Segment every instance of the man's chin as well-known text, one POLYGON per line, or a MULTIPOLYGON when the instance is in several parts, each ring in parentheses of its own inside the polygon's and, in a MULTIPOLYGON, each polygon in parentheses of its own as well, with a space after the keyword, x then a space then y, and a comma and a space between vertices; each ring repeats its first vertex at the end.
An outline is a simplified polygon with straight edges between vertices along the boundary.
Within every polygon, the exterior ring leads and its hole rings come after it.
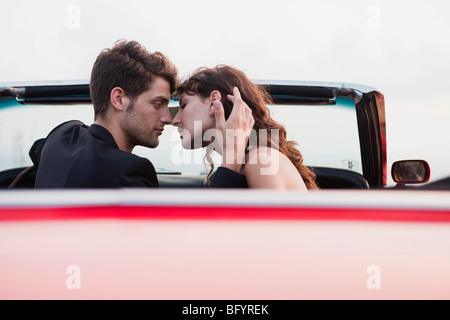
POLYGON ((150 146, 149 148, 155 148, 159 146, 159 140, 157 141, 150 146))
POLYGON ((148 142, 144 144, 141 144, 142 146, 153 149, 154 148, 158 147, 159 145, 159 140, 157 139, 151 142, 148 142))

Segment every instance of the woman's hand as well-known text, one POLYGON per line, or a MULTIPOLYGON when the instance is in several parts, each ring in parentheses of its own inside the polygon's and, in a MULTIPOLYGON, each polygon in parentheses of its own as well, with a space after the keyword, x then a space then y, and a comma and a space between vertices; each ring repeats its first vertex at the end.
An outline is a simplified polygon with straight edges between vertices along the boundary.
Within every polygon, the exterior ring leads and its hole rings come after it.
POLYGON ((238 172, 240 171, 242 166, 245 162, 245 152, 251 131, 254 125, 255 121, 252 114, 252 110, 248 106, 242 99, 238 87, 233 87, 233 95, 228 95, 227 99, 233 103, 233 108, 228 119, 225 122, 224 110, 219 98, 213 101, 213 110, 216 122, 216 128, 222 135, 222 153, 223 161, 222 166, 238 172))

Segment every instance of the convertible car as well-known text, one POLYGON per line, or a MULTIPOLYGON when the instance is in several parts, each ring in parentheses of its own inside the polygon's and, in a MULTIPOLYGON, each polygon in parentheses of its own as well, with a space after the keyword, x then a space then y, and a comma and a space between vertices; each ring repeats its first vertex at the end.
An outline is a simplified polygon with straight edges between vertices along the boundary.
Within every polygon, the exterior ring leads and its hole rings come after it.
MULTIPOLYGON (((165 132, 157 149, 135 148, 135 153, 149 158, 156 165, 161 189, 75 190, 33 190, 36 162, 27 154, 35 141, 46 136, 53 127, 66 120, 78 119, 88 124, 94 121, 88 83, 9 84, 0 87, 0 275, 0 299, 110 299, 199 300, 396 299, 450 299, 450 189, 447 180, 429 183, 430 169, 426 161, 419 159, 397 161, 388 170, 387 163, 385 103, 383 94, 374 88, 350 84, 262 81, 254 81, 268 89, 275 103, 269 107, 274 118, 286 126, 288 138, 297 141, 305 162, 316 174, 320 190, 302 194, 269 190, 211 189, 207 187, 202 150, 188 151, 182 148, 175 128, 165 132)), ((179 102, 172 100, 169 108, 175 113, 179 102)), ((175 310, 181 316, 188 305, 175 310)))
MULTIPOLYGON (((286 126, 289 138, 298 142, 307 164, 315 171, 321 189, 370 189, 386 187, 388 182, 386 144, 386 126, 384 96, 374 88, 357 85, 293 82, 254 81, 269 91, 274 101, 269 107, 274 117, 286 126)), ((30 149, 35 140, 45 137, 52 128, 65 120, 82 119, 88 124, 94 120, 88 84, 53 84, 42 85, 18 85, 0 88, 0 108, 3 112, 1 121, 2 129, 2 166, 0 166, 0 187, 32 188, 34 183, 35 169, 23 150, 30 149), (25 163, 29 165, 21 167, 25 163)), ((175 128, 171 127, 163 137, 159 147, 153 150, 136 148, 136 153, 149 158, 156 165, 162 187, 205 187, 205 170, 202 159, 201 150, 191 151, 183 150, 175 128)), ((425 161, 413 160, 394 163, 392 175, 395 182, 402 185, 428 182, 430 169, 425 161)), ((174 99, 169 106, 173 116, 176 112, 179 104, 174 99)))

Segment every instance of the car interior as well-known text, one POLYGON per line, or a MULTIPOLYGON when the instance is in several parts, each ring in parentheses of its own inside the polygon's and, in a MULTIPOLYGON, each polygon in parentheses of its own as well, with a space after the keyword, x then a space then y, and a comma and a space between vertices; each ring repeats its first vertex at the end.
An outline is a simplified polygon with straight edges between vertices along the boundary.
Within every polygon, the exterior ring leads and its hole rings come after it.
MULTIPOLYGON (((290 125, 292 129, 287 132, 294 132, 298 129, 311 125, 305 130, 304 136, 293 137, 293 140, 302 141, 301 150, 303 154, 317 154, 313 160, 306 164, 316 175, 316 179, 320 189, 369 189, 378 184, 378 177, 367 177, 361 167, 377 168, 377 164, 365 163, 367 158, 374 156, 359 146, 366 145, 366 141, 360 141, 361 136, 366 137, 357 126, 363 126, 359 118, 357 123, 355 114, 359 114, 360 104, 355 106, 354 99, 359 100, 359 104, 365 102, 358 97, 352 97, 358 92, 343 88, 321 85, 296 85, 272 84, 267 87, 274 101, 274 113, 278 113, 282 118, 281 123, 290 125), (342 164, 347 159, 356 159, 356 163, 361 163, 359 170, 351 170, 342 164), (346 124, 336 115, 346 113, 346 124), (305 114, 300 112, 314 109, 314 113, 305 114), (325 117, 332 119, 325 124, 325 117), (309 123, 311 119, 319 122, 309 123), (322 150, 327 150, 326 154, 322 154, 322 150)), ((0 89, 0 96, 4 102, 6 108, 18 110, 21 106, 31 106, 36 109, 41 105, 61 108, 70 105, 83 105, 88 106, 91 102, 89 92, 89 86, 85 84, 77 85, 70 84, 64 85, 10 87, 0 89)), ((37 170, 35 165, 25 165, 23 161, 21 165, 5 165, 0 172, 0 188, 33 188, 37 170)), ((168 170, 157 171, 160 188, 203 188, 208 187, 206 175, 203 171, 196 174, 186 174, 180 170, 172 168, 168 170)), ((153 162, 159 158, 152 155, 146 155, 157 167, 161 164, 153 162)), ((28 114, 32 110, 27 108, 27 115, 32 118, 42 114, 38 113, 34 116, 28 114)), ((25 142, 23 148, 27 148, 29 142, 25 142)), ((172 108, 171 112, 176 112, 176 108, 172 108)), ((159 155, 165 154, 158 150, 159 155)))
MULTIPOLYGON (((369 185, 366 179, 361 174, 349 170, 323 167, 309 167, 316 175, 316 181, 321 189, 369 189, 369 185)), ((6 170, 0 172, 0 188, 10 188, 27 189, 34 188, 34 184, 37 170, 35 166, 33 165, 29 167, 23 167, 6 170)), ((208 187, 206 175, 186 175, 179 173, 157 173, 160 188, 204 188, 208 187)))

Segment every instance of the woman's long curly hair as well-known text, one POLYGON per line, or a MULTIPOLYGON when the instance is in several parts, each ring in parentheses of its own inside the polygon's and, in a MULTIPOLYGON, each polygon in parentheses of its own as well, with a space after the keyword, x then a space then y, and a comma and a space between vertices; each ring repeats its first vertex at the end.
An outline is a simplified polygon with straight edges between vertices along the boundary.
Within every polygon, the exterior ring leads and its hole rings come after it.
POLYGON ((251 82, 243 72, 227 65, 219 65, 213 68, 209 68, 203 67, 198 69, 186 80, 177 89, 176 95, 179 96, 184 93, 191 95, 198 95, 203 98, 208 98, 213 90, 218 90, 221 94, 221 101, 224 107, 225 115, 225 119, 228 119, 234 104, 227 99, 227 95, 232 95, 234 86, 239 89, 242 99, 251 108, 255 123, 253 128, 257 136, 257 141, 259 141, 259 134, 262 128, 267 134, 267 147, 273 147, 278 149, 282 153, 287 156, 297 169, 304 181, 308 189, 319 189, 314 172, 303 164, 303 156, 296 146, 297 142, 286 140, 286 130, 284 126, 278 123, 270 116, 270 112, 266 105, 273 103, 269 93, 262 87, 251 82), (278 135, 272 136, 271 132, 278 132, 278 135))

